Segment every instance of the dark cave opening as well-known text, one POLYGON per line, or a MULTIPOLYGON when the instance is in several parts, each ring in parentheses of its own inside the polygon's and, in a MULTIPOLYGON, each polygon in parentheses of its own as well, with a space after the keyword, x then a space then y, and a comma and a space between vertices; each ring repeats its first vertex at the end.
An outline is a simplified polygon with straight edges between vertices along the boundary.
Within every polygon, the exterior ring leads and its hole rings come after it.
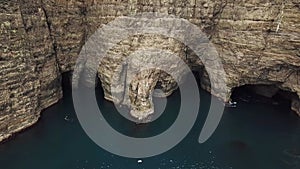
POLYGON ((233 89, 232 92, 231 98, 233 101, 242 102, 246 102, 251 104, 260 103, 276 106, 282 106, 286 108, 286 110, 290 110, 290 112, 293 112, 291 108, 292 106, 292 100, 298 98, 297 94, 289 91, 284 90, 280 88, 276 85, 260 84, 248 84, 246 85, 240 86, 233 89))
POLYGON ((63 93, 63 95, 64 97, 66 92, 70 93, 72 89, 72 76, 73 72, 71 71, 63 73, 62 72, 61 79, 61 85, 63 93))
MULTIPOLYGON (((295 93, 290 91, 284 90, 275 84, 248 84, 239 86, 232 89, 231 100, 234 102, 244 102, 252 104, 261 103, 269 105, 278 106, 282 107, 286 110, 291 112, 292 114, 296 114, 293 108, 293 101, 297 101, 298 104, 299 96, 295 93)), ((64 98, 65 93, 70 93, 72 89, 72 79, 73 71, 62 73, 61 84, 64 98)), ((205 90, 202 85, 203 81, 202 74, 203 76, 203 70, 193 70, 192 72, 197 82, 199 87, 205 90)), ((95 89, 100 87, 103 91, 100 79, 98 77, 95 79, 96 83, 95 89)), ((155 87, 155 90, 163 90, 162 82, 158 81, 155 87)), ((163 94, 154 92, 154 97, 159 97, 157 98, 163 97, 163 94)), ((161 92, 165 93, 164 91, 161 92)), ((296 107, 297 109, 297 104, 296 107)))

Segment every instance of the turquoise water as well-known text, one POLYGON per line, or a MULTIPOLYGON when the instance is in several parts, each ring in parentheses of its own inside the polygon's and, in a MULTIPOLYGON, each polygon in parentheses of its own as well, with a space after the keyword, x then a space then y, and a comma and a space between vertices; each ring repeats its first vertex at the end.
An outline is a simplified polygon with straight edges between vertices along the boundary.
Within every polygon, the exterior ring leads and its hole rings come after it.
MULTIPOLYGON (((117 169, 228 169, 300 169, 300 119, 293 113, 289 111, 288 104, 275 105, 262 103, 254 103, 239 102, 238 108, 227 108, 220 124, 213 136, 205 144, 199 144, 197 141, 206 116, 209 105, 210 96, 206 91, 201 91, 201 106, 199 116, 195 125, 187 137, 178 145, 169 151, 163 154, 154 157, 143 159, 143 163, 137 163, 137 159, 132 159, 116 156, 100 148, 91 141, 81 128, 76 118, 72 104, 71 91, 65 88, 64 99, 57 104, 44 111, 40 120, 37 125, 17 135, 12 139, 5 143, 0 145, 0 169, 7 169, 117 169), (65 116, 69 117, 69 121, 64 120, 65 116)), ((162 132, 168 128, 176 118, 178 108, 180 104, 180 93, 176 91, 168 100, 167 110, 161 117, 151 124, 138 126, 125 120, 116 111, 111 103, 103 99, 103 95, 99 95, 99 104, 105 117, 115 129, 128 135, 139 137, 146 137, 158 134, 162 132)), ((98 89, 100 94, 102 89, 98 89)))

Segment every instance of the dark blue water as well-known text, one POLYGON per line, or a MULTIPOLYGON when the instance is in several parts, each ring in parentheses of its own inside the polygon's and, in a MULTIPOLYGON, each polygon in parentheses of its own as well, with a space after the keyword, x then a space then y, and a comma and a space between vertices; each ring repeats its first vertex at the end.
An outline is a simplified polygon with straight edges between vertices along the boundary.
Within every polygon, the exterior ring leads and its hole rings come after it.
MULTIPOLYGON (((117 169, 235 169, 300 169, 300 119, 295 114, 290 112, 287 104, 276 105, 261 103, 252 104, 254 103, 239 102, 238 107, 226 109, 224 115, 220 124, 213 136, 205 144, 199 144, 197 141, 206 116, 209 105, 210 96, 207 92, 201 91, 201 106, 199 116, 195 125, 187 137, 178 145, 171 150, 161 155, 149 158, 143 159, 143 163, 139 164, 136 159, 132 159, 116 156, 100 148, 91 141, 81 128, 76 118, 72 104, 71 94, 70 90, 65 90, 64 99, 57 104, 44 111, 40 120, 37 125, 19 134, 14 138, 5 143, 0 145, 0 169, 7 169, 117 169), (69 117, 69 121, 64 120, 65 116, 69 117)), ((115 110, 112 103, 104 100, 102 95, 100 95, 99 104, 105 117, 115 129, 128 135, 139 137, 146 137, 158 134, 162 132, 168 128, 176 118, 177 114, 177 109, 180 102, 179 92, 175 92, 168 100, 167 110, 161 117, 151 124, 138 126, 123 119, 115 110)))

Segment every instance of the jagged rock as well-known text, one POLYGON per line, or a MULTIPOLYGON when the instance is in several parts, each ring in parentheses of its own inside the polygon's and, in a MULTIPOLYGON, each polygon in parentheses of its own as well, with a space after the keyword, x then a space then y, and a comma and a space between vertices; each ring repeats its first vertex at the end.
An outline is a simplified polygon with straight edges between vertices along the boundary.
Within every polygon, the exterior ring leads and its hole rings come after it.
POLYGON ((173 75, 178 76, 182 76, 185 74, 183 69, 178 62, 178 58, 172 58, 172 56, 167 53, 162 53, 159 51, 155 53, 151 53, 150 51, 143 51, 149 47, 162 50, 167 50, 183 59, 185 58, 184 47, 181 43, 173 39, 155 35, 149 35, 147 36, 134 36, 125 41, 120 43, 119 45, 107 53, 108 57, 104 57, 99 67, 99 77, 105 92, 105 98, 119 104, 125 105, 131 108, 131 115, 136 118, 142 120, 151 115, 154 111, 152 100, 152 94, 155 87, 159 83, 165 94, 168 95, 177 89, 177 83, 171 76, 163 71, 164 70, 172 71, 173 75), (147 69, 147 65, 151 66, 149 71, 147 69))
POLYGON ((300 115, 300 100, 298 99, 293 99, 292 102, 291 109, 299 114, 297 115, 300 115))

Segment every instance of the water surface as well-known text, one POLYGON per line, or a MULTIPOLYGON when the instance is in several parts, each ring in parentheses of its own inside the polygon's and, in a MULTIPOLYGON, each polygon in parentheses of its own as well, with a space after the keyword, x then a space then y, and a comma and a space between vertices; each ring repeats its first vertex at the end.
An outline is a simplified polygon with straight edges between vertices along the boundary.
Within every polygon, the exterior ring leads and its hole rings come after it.
MULTIPOLYGON (((199 116, 195 125, 187 137, 178 145, 171 150, 161 155, 149 158, 143 159, 143 163, 139 164, 136 159, 132 159, 116 156, 100 148, 91 141, 81 128, 76 117, 72 103, 71 92, 65 88, 64 99, 57 104, 44 111, 40 120, 35 126, 17 135, 12 139, 5 143, 0 145, 0 169, 108 169, 188 169, 300 169, 300 120, 294 113, 290 112, 288 104, 275 105, 262 103, 256 103, 254 104, 240 101, 237 108, 227 108, 220 124, 213 136, 205 144, 199 144, 197 141, 209 107, 210 95, 206 92, 201 90, 201 106, 199 116), (69 121, 64 120, 67 115, 69 121)), ((180 104, 180 94, 178 91, 169 98, 167 108, 164 114, 154 122, 148 125, 138 126, 123 119, 115 110, 112 103, 103 99, 103 92, 99 89, 99 104, 104 115, 111 125, 120 132, 133 136, 140 137, 146 137, 159 134, 168 128, 176 118, 178 108, 180 104)))

